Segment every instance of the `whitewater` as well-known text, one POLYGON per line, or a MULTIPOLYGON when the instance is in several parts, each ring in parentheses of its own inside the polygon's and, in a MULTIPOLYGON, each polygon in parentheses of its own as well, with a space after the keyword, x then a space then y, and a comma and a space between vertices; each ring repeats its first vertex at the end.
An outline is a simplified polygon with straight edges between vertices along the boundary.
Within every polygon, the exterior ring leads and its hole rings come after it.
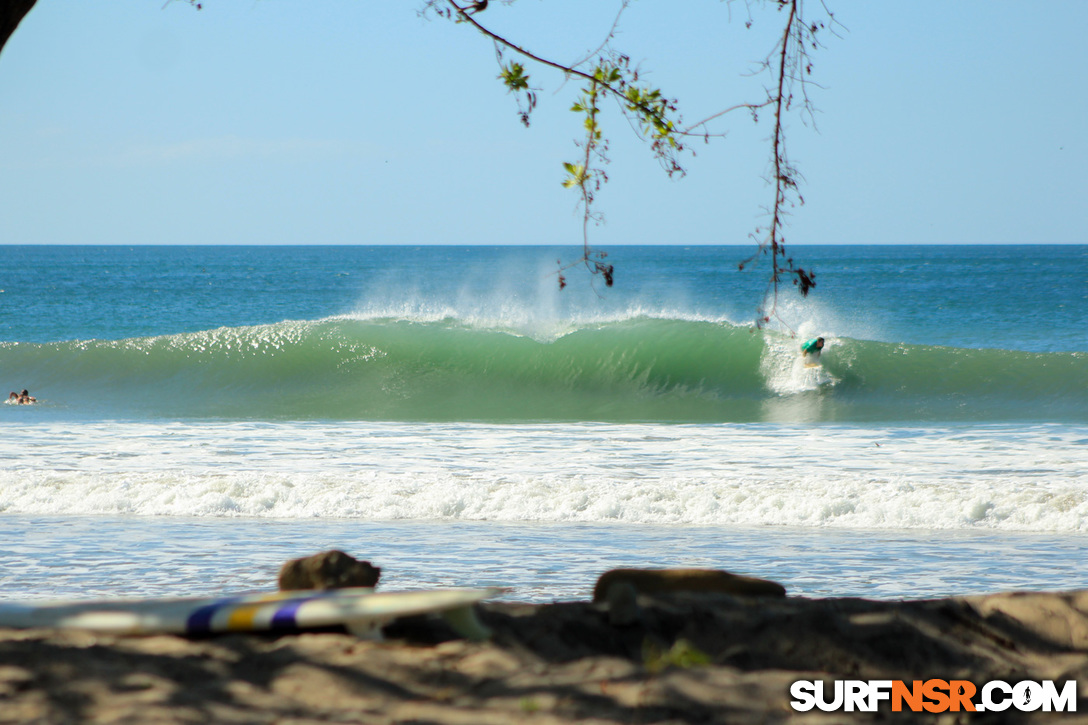
POLYGON ((558 424, 507 426, 480 424, 175 423, 151 427, 141 423, 83 424, 77 436, 66 426, 44 425, 9 431, 0 445, 4 459, 22 462, 0 474, 0 510, 25 514, 60 514, 359 519, 384 521, 406 519, 722 525, 821 526, 848 528, 988 529, 1079 533, 1088 529, 1088 500, 1083 489, 1088 459, 1088 430, 1050 425, 926 428, 833 426, 819 429, 786 425, 661 426, 657 425, 558 424))
POLYGON ((0 292, 0 378, 14 390, 28 387, 40 403, 0 407, 0 581, 16 598, 209 594, 269 587, 282 560, 334 546, 374 560, 400 588, 453 584, 513 586, 515 598, 584 597, 597 573, 612 566, 713 566, 771 578, 810 596, 932 596, 1013 588, 1070 588, 1088 584, 1073 564, 1084 554, 1088 519, 1088 282, 1083 271, 1088 247, 1056 247, 808 248, 821 275, 816 299, 784 298, 779 312, 793 326, 750 324, 763 280, 736 274, 731 248, 625 248, 614 251, 619 291, 597 289, 589 279, 560 295, 550 265, 568 250, 501 248, 2 248, 13 268, 52 269, 49 283, 13 274, 0 292), (796 351, 806 335, 828 339, 819 368, 806 368, 796 351))

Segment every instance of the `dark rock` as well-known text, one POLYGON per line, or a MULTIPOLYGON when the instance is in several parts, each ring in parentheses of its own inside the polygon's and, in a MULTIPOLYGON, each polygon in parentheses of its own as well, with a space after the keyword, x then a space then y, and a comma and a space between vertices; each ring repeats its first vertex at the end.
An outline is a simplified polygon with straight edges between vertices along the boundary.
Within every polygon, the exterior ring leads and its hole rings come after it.
POLYGON ((694 592, 728 594, 736 596, 761 596, 784 597, 786 592, 784 586, 772 581, 737 575, 722 570, 702 569, 615 569, 602 574, 594 588, 593 602, 608 601, 610 588, 621 584, 632 587, 637 593, 648 595, 681 592, 694 592))
POLYGON ((639 609, 637 601, 637 591, 629 582, 623 581, 608 587, 606 595, 609 622, 616 626, 628 626, 637 622, 639 618, 639 609))
POLYGON ((353 587, 376 587, 382 570, 366 561, 360 561, 340 550, 331 550, 311 556, 289 561, 281 568, 278 580, 279 590, 320 590, 353 587))

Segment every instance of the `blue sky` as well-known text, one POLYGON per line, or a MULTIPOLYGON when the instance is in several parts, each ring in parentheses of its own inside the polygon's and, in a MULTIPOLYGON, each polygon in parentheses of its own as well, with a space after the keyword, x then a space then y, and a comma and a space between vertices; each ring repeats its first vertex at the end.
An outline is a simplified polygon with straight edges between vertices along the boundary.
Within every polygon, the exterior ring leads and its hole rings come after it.
MULTIPOLYGON (((517 122, 515 101, 500 87, 492 45, 463 25, 417 17, 419 2, 351 0, 206 0, 203 10, 161 0, 40 0, 0 54, 0 243, 107 244, 427 244, 568 244, 582 238, 576 195, 562 188, 562 161, 574 160, 581 119, 568 110, 578 87, 555 74, 529 68, 541 100, 530 130, 517 122)), ((786 237, 793 244, 866 243, 1087 243, 1088 218, 1088 59, 1080 37, 1088 23, 1088 2, 927 1, 900 3, 826 0, 845 29, 815 55, 817 130, 790 118, 791 155, 805 177, 805 206, 794 211, 786 237)), ((697 148, 686 179, 669 180, 613 109, 607 109, 611 181, 598 197, 607 223, 593 230, 594 244, 745 244, 772 196, 766 184, 770 125, 737 113, 719 127, 730 135, 697 148)), ((633 57, 693 121, 739 102, 761 100, 765 78, 745 74, 771 47, 780 19, 774 11, 754 9, 749 30, 744 2, 636 0, 623 17, 616 45, 633 57)), ((603 0, 520 0, 509 7, 494 3, 480 18, 545 56, 571 61, 598 45, 620 4, 603 0)))

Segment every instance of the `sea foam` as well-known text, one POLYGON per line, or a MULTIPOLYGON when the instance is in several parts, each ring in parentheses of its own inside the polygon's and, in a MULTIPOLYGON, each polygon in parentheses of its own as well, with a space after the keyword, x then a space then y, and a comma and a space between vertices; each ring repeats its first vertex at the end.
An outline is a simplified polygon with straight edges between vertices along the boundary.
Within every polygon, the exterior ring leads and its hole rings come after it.
POLYGON ((1088 530, 1088 428, 1081 426, 1035 426, 889 427, 738 425, 700 426, 572 424, 501 426, 478 424, 177 423, 151 425, 137 423, 5 426, 0 455, 7 463, 0 471, 0 512, 24 514, 164 515, 168 516, 443 520, 801 526, 841 528, 998 530, 1071 533, 1088 530))

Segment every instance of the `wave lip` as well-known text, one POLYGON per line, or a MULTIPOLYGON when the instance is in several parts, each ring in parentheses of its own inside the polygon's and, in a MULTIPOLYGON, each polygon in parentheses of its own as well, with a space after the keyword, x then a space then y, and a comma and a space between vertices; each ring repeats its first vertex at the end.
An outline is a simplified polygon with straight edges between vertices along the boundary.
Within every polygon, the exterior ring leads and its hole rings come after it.
POLYGON ((829 336, 820 369, 803 368, 795 339, 718 320, 637 313, 575 322, 538 337, 493 321, 442 316, 405 317, 361 315, 113 341, 87 340, 40 344, 0 343, 0 371, 36 393, 44 410, 56 416, 321 420, 710 422, 989 421, 1044 420, 1079 422, 1088 421, 1088 353, 1038 353, 896 344, 829 336))

